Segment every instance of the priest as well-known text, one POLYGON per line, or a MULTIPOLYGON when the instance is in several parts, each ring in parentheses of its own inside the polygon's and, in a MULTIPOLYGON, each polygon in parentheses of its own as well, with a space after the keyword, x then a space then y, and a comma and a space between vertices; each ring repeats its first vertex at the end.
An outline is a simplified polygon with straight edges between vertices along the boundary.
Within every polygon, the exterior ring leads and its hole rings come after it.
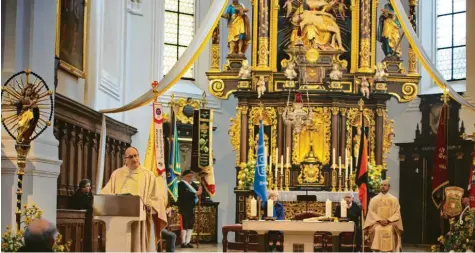
POLYGON ((400 206, 397 198, 392 195, 388 192, 390 188, 390 184, 388 180, 382 180, 380 188, 381 192, 370 201, 367 216, 363 228, 366 235, 368 233, 371 244, 371 249, 374 251, 379 251, 390 252, 388 251, 398 252, 402 250, 401 243, 401 236, 403 229, 400 211, 400 206))
POLYGON ((139 196, 143 201, 147 211, 147 217, 146 221, 138 221, 131 224, 131 249, 125 250, 123 251, 140 252, 148 252, 155 251, 155 241, 152 236, 152 215, 156 215, 159 210, 164 210, 164 201, 160 199, 159 189, 156 182, 154 173, 140 165, 138 150, 134 147, 128 147, 125 152, 125 166, 114 171, 105 187, 101 190, 100 194, 129 194, 139 196))

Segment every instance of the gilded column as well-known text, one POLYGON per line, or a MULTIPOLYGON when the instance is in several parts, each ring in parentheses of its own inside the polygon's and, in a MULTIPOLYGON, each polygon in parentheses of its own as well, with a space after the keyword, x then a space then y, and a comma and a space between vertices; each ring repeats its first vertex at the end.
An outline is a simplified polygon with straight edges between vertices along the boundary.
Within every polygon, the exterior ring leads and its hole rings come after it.
POLYGON ((371 51, 371 47, 375 45, 371 45, 372 28, 371 25, 371 5, 370 0, 361 0, 361 10, 360 15, 361 19, 360 24, 360 34, 359 57, 359 67, 358 72, 363 72, 365 73, 372 72, 371 59, 372 58, 371 51))
POLYGON ((340 108, 341 117, 339 118, 341 119, 340 124, 340 131, 339 136, 340 134, 340 141, 339 139, 340 145, 340 152, 339 152, 342 158, 342 162, 346 161, 345 160, 346 152, 346 116, 347 108, 340 108))
POLYGON ((248 135, 247 128, 248 130, 248 106, 241 106, 241 151, 241 156, 240 154, 241 159, 241 163, 247 163, 248 135))
MULTIPOLYGON (((259 0, 259 9, 258 20, 259 24, 258 29, 258 70, 269 70, 269 11, 270 13, 268 0, 259 0)), ((254 21, 256 20, 254 17, 254 21)))
POLYGON ((211 66, 209 72, 219 72, 220 70, 220 23, 218 22, 213 32, 212 36, 211 55, 211 66))
POLYGON ((383 118, 385 112, 384 108, 377 108, 376 111, 376 130, 375 151, 376 155, 375 159, 376 165, 382 165, 383 159, 383 143, 384 139, 383 132, 384 125, 383 118))
POLYGON ((279 153, 275 155, 280 159, 280 154, 284 154, 282 152, 282 150, 284 146, 284 137, 285 139, 284 132, 284 125, 282 117, 284 110, 284 108, 283 107, 279 107, 277 117, 278 117, 277 126, 278 129, 277 130, 278 132, 277 137, 277 145, 279 153))
MULTIPOLYGON (((408 52, 408 74, 411 75, 416 75, 418 74, 417 65, 417 60, 416 55, 414 51, 410 45, 408 52)), ((413 28, 416 33, 417 22, 416 21, 416 8, 418 0, 409 0, 409 18, 411 22, 413 28)))
POLYGON ((332 153, 334 148, 335 152, 335 161, 332 160, 331 163, 339 164, 338 163, 338 158, 340 151, 339 153, 338 145, 339 131, 338 116, 339 108, 337 107, 331 107, 332 116, 331 121, 331 128, 332 132, 331 139, 331 146, 332 150, 331 151, 331 155, 332 153))

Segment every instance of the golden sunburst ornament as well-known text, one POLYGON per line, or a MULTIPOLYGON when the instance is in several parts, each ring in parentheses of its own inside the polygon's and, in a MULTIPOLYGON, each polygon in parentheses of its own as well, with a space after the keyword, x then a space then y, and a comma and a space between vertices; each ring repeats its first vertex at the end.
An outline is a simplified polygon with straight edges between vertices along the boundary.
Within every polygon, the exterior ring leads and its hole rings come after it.
POLYGON ((314 63, 318 60, 319 56, 319 51, 317 49, 313 48, 312 48, 308 50, 305 55, 306 59, 309 63, 314 63))

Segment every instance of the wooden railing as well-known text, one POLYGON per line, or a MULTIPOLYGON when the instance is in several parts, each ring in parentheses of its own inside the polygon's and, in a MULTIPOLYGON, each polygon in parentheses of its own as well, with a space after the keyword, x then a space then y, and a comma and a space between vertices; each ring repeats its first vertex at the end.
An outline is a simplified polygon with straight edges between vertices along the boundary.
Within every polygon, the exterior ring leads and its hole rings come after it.
MULTIPOLYGON (((94 192, 96 185, 96 180, 97 164, 99 152, 99 146, 102 117, 100 113, 88 107, 56 93, 55 102, 54 134, 59 143, 59 159, 63 161, 58 179, 58 209, 63 208, 68 208, 68 197, 74 193, 80 181, 85 178, 92 180, 92 187, 94 192)), ((123 154, 126 148, 131 145, 131 137, 137 133, 137 129, 113 119, 107 117, 107 131, 104 174, 103 181, 103 186, 108 180, 112 172, 123 165, 123 154)))

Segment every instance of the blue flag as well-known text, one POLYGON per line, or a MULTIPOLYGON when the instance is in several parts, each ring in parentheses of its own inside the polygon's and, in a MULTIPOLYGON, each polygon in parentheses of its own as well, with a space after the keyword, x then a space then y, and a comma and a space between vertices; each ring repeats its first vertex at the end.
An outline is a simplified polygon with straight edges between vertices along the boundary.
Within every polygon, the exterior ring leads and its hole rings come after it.
POLYGON ((254 179, 254 192, 260 197, 263 202, 267 202, 267 190, 266 167, 265 147, 264 140, 264 127, 261 119, 260 124, 258 140, 258 146, 255 172, 254 179))
POLYGON ((178 140, 178 136, 176 126, 176 122, 174 117, 172 117, 172 123, 173 139, 170 147, 169 154, 170 154, 169 159, 169 164, 166 175, 167 179, 168 191, 176 203, 178 196, 178 178, 181 174, 180 159, 180 149, 178 140))

